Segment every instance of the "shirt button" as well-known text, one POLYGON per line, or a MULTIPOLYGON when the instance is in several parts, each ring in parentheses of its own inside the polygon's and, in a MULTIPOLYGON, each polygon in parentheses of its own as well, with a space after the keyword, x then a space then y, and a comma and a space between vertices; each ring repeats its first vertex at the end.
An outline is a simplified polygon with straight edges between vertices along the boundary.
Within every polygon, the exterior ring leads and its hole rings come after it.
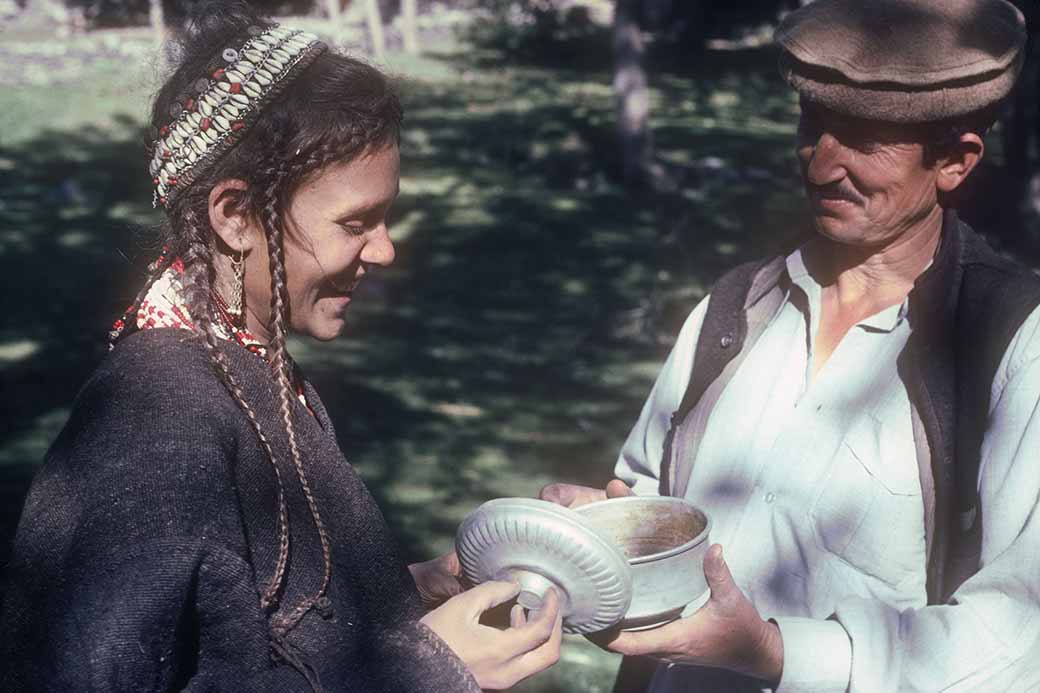
POLYGON ((765 494, 764 499, 766 503, 772 503, 774 502, 776 497, 774 493, 773 492, 769 492, 765 494))

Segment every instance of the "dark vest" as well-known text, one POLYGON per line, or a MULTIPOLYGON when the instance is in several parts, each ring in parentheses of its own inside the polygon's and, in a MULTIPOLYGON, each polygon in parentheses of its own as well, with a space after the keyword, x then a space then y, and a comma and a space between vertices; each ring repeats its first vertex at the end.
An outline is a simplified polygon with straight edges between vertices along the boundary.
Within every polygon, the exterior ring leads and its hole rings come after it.
MULTIPOLYGON (((941 244, 933 265, 920 276, 909 296, 908 318, 913 332, 898 360, 899 373, 926 432, 934 487, 934 517, 928 518, 935 536, 928 555, 928 603, 943 603, 967 577, 978 569, 981 534, 981 514, 978 510, 977 482, 983 436, 987 428, 991 383, 1011 338, 1040 301, 1040 278, 1027 269, 999 256, 952 211, 945 212, 941 244)), ((782 265, 782 258, 739 266, 722 277, 713 288, 698 342, 690 382, 679 409, 673 414, 662 461, 661 494, 674 493, 673 442, 684 421, 731 361, 751 349, 746 308, 750 291, 763 274, 782 265)))

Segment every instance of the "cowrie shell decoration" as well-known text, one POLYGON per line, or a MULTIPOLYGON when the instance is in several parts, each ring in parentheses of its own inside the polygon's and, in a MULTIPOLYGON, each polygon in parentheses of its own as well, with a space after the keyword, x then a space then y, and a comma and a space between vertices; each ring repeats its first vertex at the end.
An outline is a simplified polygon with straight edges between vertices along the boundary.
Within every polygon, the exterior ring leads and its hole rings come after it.
POLYGON ((192 183, 192 169, 198 164, 204 166, 208 156, 225 151, 219 147, 246 127, 270 90, 289 75, 291 69, 315 48, 321 50, 325 48, 314 34, 275 26, 269 28, 251 27, 246 31, 250 37, 240 49, 225 47, 220 56, 227 65, 216 71, 211 63, 206 76, 196 80, 185 94, 168 107, 172 120, 165 128, 150 133, 154 138, 153 153, 148 169, 154 185, 153 205, 167 205, 177 189, 192 183))

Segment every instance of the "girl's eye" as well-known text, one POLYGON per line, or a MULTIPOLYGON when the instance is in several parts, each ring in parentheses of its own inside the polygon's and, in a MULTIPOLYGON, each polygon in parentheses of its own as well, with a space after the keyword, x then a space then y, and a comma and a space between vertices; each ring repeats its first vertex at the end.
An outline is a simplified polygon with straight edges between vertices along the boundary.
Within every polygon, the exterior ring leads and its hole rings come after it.
POLYGON ((342 228, 349 234, 352 236, 362 236, 366 233, 367 229, 365 226, 357 224, 341 224, 342 228))

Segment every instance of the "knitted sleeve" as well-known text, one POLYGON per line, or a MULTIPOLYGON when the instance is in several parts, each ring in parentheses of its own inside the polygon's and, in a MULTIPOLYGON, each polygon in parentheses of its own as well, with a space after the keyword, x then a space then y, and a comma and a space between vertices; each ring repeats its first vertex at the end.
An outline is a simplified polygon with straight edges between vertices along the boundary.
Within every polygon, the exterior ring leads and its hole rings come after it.
POLYGON ((250 566, 232 547, 239 529, 226 466, 234 445, 215 406, 193 406, 193 397, 205 398, 208 393, 184 382, 157 387, 165 379, 155 372, 154 354, 130 352, 108 361, 87 384, 74 405, 69 422, 49 452, 27 498, 14 543, 0 621, 4 635, 0 649, 0 689, 7 691, 119 691, 220 690, 305 690, 305 680, 289 667, 272 664, 250 566))
MULTIPOLYGON (((257 580, 244 539, 234 472, 242 447, 243 417, 209 369, 204 350, 172 339, 148 339, 134 348, 120 348, 90 379, 75 402, 70 418, 33 482, 16 534, 0 618, 0 691, 312 691, 311 686, 295 668, 271 657, 267 620, 259 605, 257 580)), ((377 693, 393 691, 479 691, 470 674, 444 643, 418 623, 393 620, 360 635, 367 657, 357 658, 335 651, 309 653, 308 660, 318 671, 326 691, 377 693)))

